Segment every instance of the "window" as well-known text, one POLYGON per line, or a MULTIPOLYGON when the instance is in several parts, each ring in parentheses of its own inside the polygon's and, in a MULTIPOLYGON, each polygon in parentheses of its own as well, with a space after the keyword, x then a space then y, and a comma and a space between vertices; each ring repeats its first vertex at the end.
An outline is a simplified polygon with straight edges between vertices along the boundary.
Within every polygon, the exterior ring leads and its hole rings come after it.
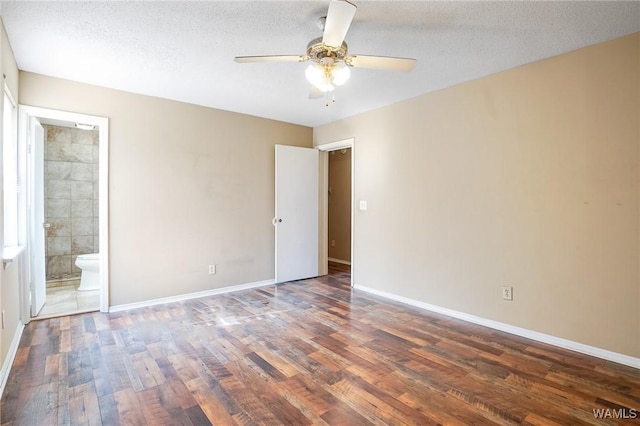
POLYGON ((12 247, 19 245, 19 197, 20 193, 19 180, 18 146, 16 129, 17 125, 17 120, 16 105, 8 91, 5 88, 4 95, 3 126, 2 140, 3 152, 3 160, 4 210, 4 247, 12 247))

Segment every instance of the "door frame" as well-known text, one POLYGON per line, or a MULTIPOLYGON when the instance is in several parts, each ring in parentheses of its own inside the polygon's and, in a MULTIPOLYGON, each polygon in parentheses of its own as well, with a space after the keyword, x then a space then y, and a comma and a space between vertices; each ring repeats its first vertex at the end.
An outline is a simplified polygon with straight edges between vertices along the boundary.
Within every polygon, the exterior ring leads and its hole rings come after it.
MULTIPOLYGON (((109 190, 109 160, 108 156, 109 152, 109 118, 84 114, 25 105, 18 105, 18 137, 23 146, 28 146, 28 128, 31 118, 59 121, 69 123, 82 123, 96 126, 99 132, 99 241, 100 263, 100 312, 108 312, 109 304, 109 190)), ((31 321, 31 313, 29 295, 31 288, 32 265, 29 255, 28 268, 30 277, 20 289, 21 317, 24 325, 31 321)), ((31 235, 27 237, 29 254, 31 249, 31 235)), ((32 212, 28 211, 28 222, 33 221, 32 212)), ((27 177, 31 172, 31 164, 27 164, 27 177)), ((29 186, 27 196, 31 196, 29 186)))
POLYGON ((46 302, 46 231, 44 227, 45 211, 45 202, 34 203, 38 200, 44 200, 44 181, 45 131, 40 121, 31 116, 28 123, 29 135, 29 149, 22 150, 27 153, 25 165, 26 175, 26 191, 27 206, 25 210, 27 217, 27 240, 28 270, 27 279, 30 291, 30 317, 36 317, 46 302), (41 244, 40 250, 44 250, 43 257, 40 262, 31 262, 34 258, 34 247, 41 244), (39 297, 43 295, 43 301, 39 297))
POLYGON ((354 246, 355 212, 354 208, 355 204, 355 138, 354 137, 318 145, 316 147, 320 152, 320 158, 321 164, 320 168, 321 174, 319 181, 320 186, 319 239, 319 275, 328 275, 328 181, 329 177, 328 158, 329 152, 347 148, 351 148, 351 255, 351 285, 353 288, 355 281, 355 265, 354 246))

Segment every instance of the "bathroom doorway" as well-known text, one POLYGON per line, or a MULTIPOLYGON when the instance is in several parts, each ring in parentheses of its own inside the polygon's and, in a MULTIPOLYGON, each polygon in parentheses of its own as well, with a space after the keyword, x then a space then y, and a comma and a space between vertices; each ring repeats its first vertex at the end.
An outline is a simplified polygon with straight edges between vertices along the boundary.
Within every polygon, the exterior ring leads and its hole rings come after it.
POLYGON ((27 210, 29 215, 28 238, 29 268, 28 287, 21 292, 22 316, 25 323, 29 320, 108 309, 108 273, 107 208, 108 120, 104 118, 25 106, 20 106, 22 139, 28 148, 27 163, 27 210))

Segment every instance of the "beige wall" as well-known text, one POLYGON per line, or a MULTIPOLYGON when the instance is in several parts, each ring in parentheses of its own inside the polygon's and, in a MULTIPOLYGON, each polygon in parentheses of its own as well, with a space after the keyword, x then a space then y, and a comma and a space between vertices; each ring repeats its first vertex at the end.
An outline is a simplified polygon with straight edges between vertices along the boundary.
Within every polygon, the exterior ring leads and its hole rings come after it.
POLYGON ((368 201, 368 211, 356 211, 354 264, 356 284, 640 358, 639 146, 640 142, 640 34, 633 35, 483 78, 314 129, 314 144, 322 144, 355 136, 355 199, 368 201), (514 286, 514 301, 502 301, 500 289, 502 285, 514 286))
POLYGON ((328 159, 328 182, 330 190, 328 197, 328 257, 349 262, 351 261, 351 148, 343 150, 329 152, 328 159), (335 247, 330 243, 335 240, 335 247))
MULTIPOLYGON (((4 363, 10 346, 20 320, 19 304, 19 295, 18 291, 20 276, 23 266, 22 262, 25 257, 24 253, 4 271, 0 265, 0 308, 4 313, 4 325, 0 333, 0 366, 4 363)), ((14 99, 18 100, 18 70, 15 60, 4 26, 0 20, 0 65, 2 74, 6 76, 5 81, 14 99)), ((3 247, 4 224, 3 215, 3 201, 0 195, 0 248, 3 247)), ((2 188, 3 181, 2 164, 2 131, 0 131, 0 188, 2 188)), ((2 118, 4 103, 0 98, 0 130, 2 125, 2 118)))
POLYGON ((21 104, 109 117, 109 193, 111 306, 272 279, 274 275, 274 230, 271 222, 274 212, 274 144, 281 144, 311 147, 313 130, 305 127, 244 115, 67 81, 30 73, 20 72, 21 104), (208 275, 208 264, 217 264, 217 275, 208 275))

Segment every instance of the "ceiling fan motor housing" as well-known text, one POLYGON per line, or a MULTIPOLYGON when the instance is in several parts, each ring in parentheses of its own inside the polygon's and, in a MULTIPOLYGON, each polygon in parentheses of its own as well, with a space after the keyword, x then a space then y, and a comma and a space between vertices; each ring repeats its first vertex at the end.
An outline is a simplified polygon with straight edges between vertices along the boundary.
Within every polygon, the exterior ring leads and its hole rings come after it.
POLYGON ((323 58, 327 62, 325 58, 331 58, 333 62, 344 61, 344 59, 347 55, 348 48, 346 42, 343 41, 342 45, 338 48, 334 48, 326 45, 322 42, 322 37, 320 37, 310 41, 307 46, 307 55, 312 62, 323 63, 323 58))

